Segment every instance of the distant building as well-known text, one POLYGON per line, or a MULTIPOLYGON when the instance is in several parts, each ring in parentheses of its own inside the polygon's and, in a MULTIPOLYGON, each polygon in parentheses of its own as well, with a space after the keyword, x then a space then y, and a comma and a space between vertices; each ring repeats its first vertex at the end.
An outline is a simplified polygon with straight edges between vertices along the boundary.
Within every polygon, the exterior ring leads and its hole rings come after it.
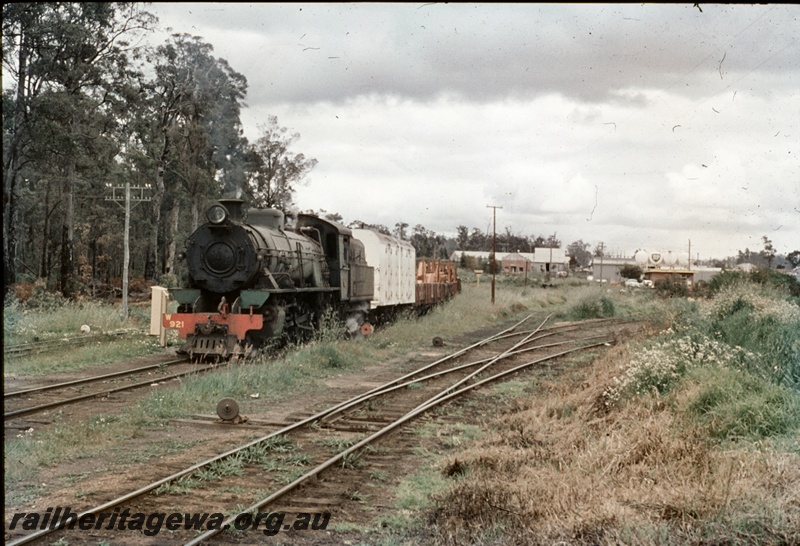
MULTIPOLYGON (((527 272, 541 274, 551 272, 555 273, 568 270, 569 260, 564 249, 556 248, 536 248, 533 253, 514 252, 510 253, 497 253, 496 259, 505 273, 516 274, 527 272)), ((455 250, 449 260, 459 263, 465 258, 471 261, 475 264, 488 262, 491 256, 491 252, 481 251, 471 251, 455 250)))
POLYGON ((694 272, 690 270, 668 269, 649 269, 644 272, 644 280, 649 280, 655 283, 661 280, 679 280, 685 282, 687 286, 691 289, 693 288, 695 283, 694 272))
POLYGON ((518 273, 533 272, 534 270, 533 254, 529 253, 511 253, 505 255, 501 258, 503 271, 510 274, 518 273))
POLYGON ((691 264, 687 255, 673 251, 664 252, 640 250, 635 253, 634 257, 594 257, 592 264, 592 274, 594 280, 612 283, 620 283, 624 281, 620 274, 621 269, 626 266, 637 266, 641 268, 643 273, 643 279, 652 281, 654 283, 659 280, 679 279, 685 282, 689 287, 693 287, 696 282, 702 281, 706 282, 721 271, 721 268, 696 267, 691 264))
POLYGON ((694 283, 701 282, 707 282, 716 275, 722 271, 722 268, 702 267, 693 267, 692 271, 694 274, 694 283))
POLYGON ((556 272, 567 271, 569 264, 569 258, 566 254, 566 250, 559 248, 535 248, 533 263, 535 268, 538 268, 541 273, 550 272, 556 272))
POLYGON ((624 279, 620 276, 620 270, 626 266, 635 266, 639 265, 634 258, 614 257, 594 257, 591 265, 593 281, 601 281, 605 280, 606 282, 615 283, 623 282, 624 279))

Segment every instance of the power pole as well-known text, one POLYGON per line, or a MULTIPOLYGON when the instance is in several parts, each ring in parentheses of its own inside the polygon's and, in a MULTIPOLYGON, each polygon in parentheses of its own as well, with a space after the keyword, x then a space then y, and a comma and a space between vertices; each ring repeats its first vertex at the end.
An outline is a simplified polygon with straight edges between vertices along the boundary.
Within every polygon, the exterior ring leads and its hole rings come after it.
POLYGON ((688 245, 688 256, 687 269, 690 270, 691 270, 691 241, 689 238, 688 245))
POLYGON ((601 282, 602 284, 603 276, 603 261, 604 255, 605 245, 602 241, 596 246, 599 250, 600 264, 600 272, 601 282))
POLYGON ((491 265, 492 271, 491 299, 491 302, 494 306, 495 302, 495 292, 496 258, 496 211, 498 208, 503 209, 499 206, 487 205, 487 208, 493 208, 493 236, 492 259, 491 265))
MULTIPOLYGON (((106 200, 114 201, 124 207, 125 212, 124 235, 123 287, 122 288, 122 305, 121 314, 123 319, 128 319, 128 307, 129 267, 130 258, 129 239, 131 202, 135 201, 134 207, 141 202, 150 201, 150 197, 145 195, 145 191, 150 191, 150 185, 131 187, 130 182, 127 182, 123 185, 116 185, 106 184, 107 188, 111 191, 111 195, 106 197, 106 200), (138 195, 131 197, 131 190, 138 192, 138 195), (117 194, 124 189, 124 197, 117 194)), ((156 225, 153 229, 157 229, 156 225)))

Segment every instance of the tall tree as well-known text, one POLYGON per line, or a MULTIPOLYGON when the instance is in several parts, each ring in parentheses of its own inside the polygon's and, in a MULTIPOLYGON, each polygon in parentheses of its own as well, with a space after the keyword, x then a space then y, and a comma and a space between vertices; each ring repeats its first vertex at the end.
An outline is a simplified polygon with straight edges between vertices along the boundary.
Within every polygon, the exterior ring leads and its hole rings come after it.
POLYGON ((457 228, 456 247, 460 250, 465 250, 468 248, 469 240, 469 231, 467 227, 463 225, 459 225, 457 228))
POLYGON ((155 78, 143 86, 149 97, 137 128, 139 162, 143 170, 153 173, 154 189, 151 205, 152 230, 150 234, 145 269, 145 278, 155 279, 160 271, 171 272, 174 268, 176 240, 182 204, 187 200, 190 205, 193 230, 198 225, 200 212, 205 205, 204 199, 219 196, 225 186, 243 186, 242 163, 246 141, 242 135, 240 111, 247 89, 246 78, 232 69, 226 61, 213 56, 213 47, 201 38, 185 34, 175 34, 155 51, 155 78), (166 241, 166 254, 163 259, 163 267, 159 267, 161 234, 166 241), (167 224, 162 227, 162 216, 166 207, 167 224))
POLYGON ((406 231, 410 224, 401 221, 396 223, 394 231, 392 233, 394 236, 400 239, 405 240, 407 239, 407 231, 406 231))
POLYGON ((2 8, 3 48, 3 66, 17 81, 16 92, 3 93, 3 227, 4 297, 16 278, 17 179, 24 157, 28 139, 26 128, 26 117, 29 107, 30 93, 28 89, 29 81, 27 77, 29 59, 32 54, 36 23, 44 7, 37 3, 4 3, 2 8))
MULTIPOLYGON (((116 154, 109 151, 114 141, 108 137, 115 124, 114 105, 119 102, 120 80, 128 76, 129 61, 134 49, 127 40, 132 34, 150 27, 155 19, 133 3, 80 3, 3 4, 4 45, 3 50, 4 67, 10 68, 18 84, 14 99, 15 122, 3 147, 11 153, 4 163, 4 180, 11 210, 20 169, 27 162, 40 173, 47 173, 61 181, 62 228, 60 289, 67 297, 73 294, 75 280, 75 194, 81 173, 109 168, 100 164, 110 162, 116 154)), ((12 229, 4 233, 4 252, 13 253, 15 235, 12 229)), ((5 284, 15 281, 15 271, 8 271, 5 284)), ((9 255, 6 263, 14 268, 14 257, 9 255)), ((9 219, 15 217, 12 209, 9 219)))
POLYGON ((471 233, 470 233, 468 245, 468 250, 477 251, 483 251, 490 250, 491 244, 491 238, 489 237, 478 228, 473 228, 471 233))
POLYGON ((567 246, 567 253, 570 257, 570 265, 573 267, 587 267, 591 262, 592 255, 589 249, 591 245, 580 240, 575 241, 567 246))
POLYGON ((772 263, 776 255, 776 251, 771 240, 767 236, 763 236, 762 239, 764 247, 761 253, 764 258, 767 262, 767 266, 771 269, 772 267, 772 263))
POLYGON ((303 183, 305 176, 318 164, 316 159, 306 158, 304 154, 291 152, 290 148, 301 136, 297 133, 289 133, 287 128, 279 126, 277 116, 270 116, 268 124, 260 127, 262 134, 249 149, 245 191, 254 206, 262 208, 276 208, 288 214, 293 206, 296 186, 303 183))

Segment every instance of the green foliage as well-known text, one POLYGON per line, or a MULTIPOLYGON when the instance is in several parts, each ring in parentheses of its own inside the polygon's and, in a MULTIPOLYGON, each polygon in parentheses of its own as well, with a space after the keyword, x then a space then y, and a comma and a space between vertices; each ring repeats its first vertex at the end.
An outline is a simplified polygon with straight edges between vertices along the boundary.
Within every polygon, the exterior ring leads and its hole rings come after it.
POLYGON ((712 438, 728 440, 741 438, 756 439, 789 434, 800 429, 800 307, 786 297, 781 286, 737 273, 726 278, 710 301, 684 309, 664 335, 637 348, 626 370, 604 394, 609 404, 625 398, 651 395, 672 397, 677 407, 685 410, 689 418, 702 424, 712 438))
POLYGON ((143 325, 138 314, 130 320, 126 321, 121 317, 119 307, 100 302, 82 301, 68 301, 53 293, 42 290, 41 292, 35 291, 33 296, 24 303, 13 302, 4 307, 4 343, 11 344, 33 342, 67 336, 71 337, 81 335, 81 326, 88 325, 93 333, 116 330, 122 327, 129 328, 137 328, 143 325))
POLYGON ((567 312, 567 316, 573 320, 583 320, 595 318, 603 318, 615 316, 615 305, 613 301, 606 296, 598 297, 590 297, 582 300, 575 305, 567 312))
POLYGON ((734 369, 712 369, 707 367, 694 369, 687 378, 689 382, 697 385, 699 389, 688 406, 689 413, 705 426, 712 437, 722 439, 750 438, 755 439, 777 436, 793 432, 800 429, 800 396, 786 388, 762 380, 748 373, 734 369))
POLYGON ((782 297, 778 290, 752 283, 724 287, 703 311, 708 320, 707 332, 729 345, 744 347, 760 356, 748 370, 761 377, 800 390, 800 306, 782 297))
POLYGON ((712 293, 716 293, 725 288, 731 286, 753 283, 772 288, 796 298, 800 296, 800 284, 794 276, 785 274, 768 268, 759 268, 751 272, 736 270, 731 270, 723 271, 711 278, 708 282, 708 288, 712 293))
POLYGON ((619 274, 622 278, 629 279, 633 279, 637 280, 641 278, 643 274, 643 271, 641 267, 636 265, 627 264, 620 268, 619 274))
POLYGON ((654 287, 657 294, 662 297, 685 297, 688 295, 689 291, 685 281, 675 276, 665 279, 660 279, 654 282, 654 287))

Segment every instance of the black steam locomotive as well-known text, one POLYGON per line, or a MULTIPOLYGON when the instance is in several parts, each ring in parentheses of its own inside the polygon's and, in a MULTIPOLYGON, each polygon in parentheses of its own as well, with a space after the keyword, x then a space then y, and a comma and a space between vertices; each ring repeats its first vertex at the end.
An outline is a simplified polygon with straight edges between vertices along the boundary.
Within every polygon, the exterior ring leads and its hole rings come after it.
POLYGON ((185 342, 181 350, 195 358, 226 359, 235 356, 248 356, 267 339, 282 336, 301 338, 314 331, 322 314, 329 309, 334 309, 352 332, 371 333, 371 318, 390 309, 428 306, 450 298, 460 290, 455 267, 449 263, 417 263, 413 248, 409 243, 369 230, 352 230, 337 223, 311 215, 299 215, 294 230, 287 229, 282 211, 252 208, 245 213, 242 200, 228 199, 213 205, 207 211, 207 221, 190 236, 183 254, 188 270, 188 288, 170 289, 170 296, 178 302, 178 311, 163 315, 163 327, 177 330, 185 342))

